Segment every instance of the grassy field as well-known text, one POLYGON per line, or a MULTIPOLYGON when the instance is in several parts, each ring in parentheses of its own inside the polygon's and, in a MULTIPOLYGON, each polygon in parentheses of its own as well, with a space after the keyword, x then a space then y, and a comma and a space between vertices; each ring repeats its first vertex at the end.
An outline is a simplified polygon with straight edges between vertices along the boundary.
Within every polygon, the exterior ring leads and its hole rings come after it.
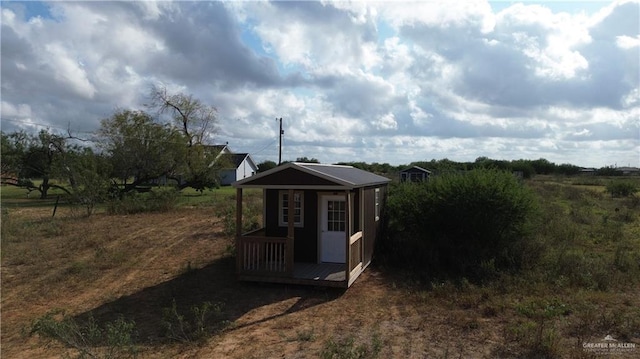
MULTIPOLYGON (((613 198, 604 192, 608 178, 560 178, 539 176, 524 183, 538 194, 540 218, 535 232, 539 245, 536 261, 519 273, 502 275, 486 285, 475 285, 464 280, 419 282, 410 275, 388 268, 370 267, 349 290, 236 282, 228 224, 234 197, 232 188, 183 194, 180 208, 167 212, 130 215, 109 215, 101 209, 88 218, 63 205, 52 219, 53 202, 30 198, 10 187, 2 187, 1 268, 2 310, 1 353, 2 358, 28 358, 73 357, 83 350, 96 357, 193 358, 516 358, 590 358, 602 356, 584 347, 586 343, 602 343, 608 334, 621 343, 635 344, 636 348, 621 348, 620 358, 640 357, 640 206, 638 198, 613 198), (48 318, 75 324, 62 328, 85 336, 67 336, 66 345, 31 331, 47 323, 48 318), (100 340, 90 340, 87 333, 101 333, 100 340)), ((251 192, 248 200, 260 201, 260 193, 251 192)))

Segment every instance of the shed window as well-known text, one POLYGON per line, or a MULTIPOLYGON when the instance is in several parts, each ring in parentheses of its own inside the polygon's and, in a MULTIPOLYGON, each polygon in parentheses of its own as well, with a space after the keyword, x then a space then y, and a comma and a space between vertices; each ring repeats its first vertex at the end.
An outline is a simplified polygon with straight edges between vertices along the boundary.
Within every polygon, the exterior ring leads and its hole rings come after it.
POLYGON ((335 231, 342 232, 346 231, 346 205, 344 200, 340 200, 336 201, 328 201, 327 206, 327 231, 335 231))
POLYGON ((304 223, 303 220, 304 216, 303 209, 304 208, 303 203, 304 197, 302 192, 298 191, 294 192, 293 199, 294 200, 290 200, 288 191, 279 191, 279 226, 288 226, 289 218, 292 214, 294 221, 294 227, 303 227, 304 223))

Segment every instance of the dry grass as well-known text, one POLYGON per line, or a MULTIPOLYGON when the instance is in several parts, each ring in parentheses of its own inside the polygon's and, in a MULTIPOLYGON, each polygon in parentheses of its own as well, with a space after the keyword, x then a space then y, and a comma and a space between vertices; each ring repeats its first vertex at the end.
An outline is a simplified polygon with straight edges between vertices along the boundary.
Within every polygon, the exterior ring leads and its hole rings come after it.
MULTIPOLYGON (((588 357, 582 349, 582 342, 600 340, 609 333, 622 341, 640 343, 640 290, 637 282, 624 283, 625 276, 607 290, 584 288, 560 281, 550 282, 543 272, 534 270, 518 275, 507 275, 483 287, 466 283, 431 283, 429 289, 413 283, 400 273, 370 267, 348 291, 308 287, 236 282, 233 260, 228 254, 230 239, 224 232, 223 223, 212 207, 184 208, 172 212, 123 216, 96 215, 88 218, 72 216, 68 209, 62 209, 52 221, 50 208, 12 208, 3 216, 1 272, 2 276, 2 358, 47 358, 73 354, 73 350, 57 345, 45 347, 41 337, 28 335, 33 321, 56 308, 63 309, 80 322, 92 316, 99 323, 109 323, 120 317, 135 321, 136 343, 143 358, 314 358, 331 354, 332 344, 352 345, 380 358, 483 358, 506 357, 588 357), (224 303, 222 319, 229 323, 221 332, 211 333, 198 343, 179 343, 167 339, 163 331, 163 309, 171 306, 174 299, 181 312, 205 302, 224 303)), ((568 217, 544 235, 574 222, 577 227, 567 230, 567 245, 587 243, 584 250, 604 248, 610 253, 618 244, 608 242, 592 243, 602 235, 589 237, 589 226, 600 225, 602 213, 594 211, 570 218, 571 205, 586 195, 570 192, 555 206, 568 217)), ((635 236, 640 220, 625 224, 624 234, 631 245, 638 245, 635 236)), ((595 198, 596 208, 608 213, 618 202, 595 198)), ((639 349, 626 357, 640 357, 639 349)))

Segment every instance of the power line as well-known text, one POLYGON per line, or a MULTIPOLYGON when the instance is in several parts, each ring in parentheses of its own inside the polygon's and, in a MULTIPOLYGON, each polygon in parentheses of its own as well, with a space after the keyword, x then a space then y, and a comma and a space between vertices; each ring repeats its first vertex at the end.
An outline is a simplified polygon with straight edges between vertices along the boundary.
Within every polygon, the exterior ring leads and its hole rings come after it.
MULTIPOLYGON (((24 120, 13 119, 5 118, 1 118, 0 120, 5 121, 21 123, 33 126, 36 126, 48 128, 54 128, 68 131, 71 129, 69 128, 64 128, 62 127, 49 124, 38 123, 24 120)), ((86 131, 74 131, 77 133, 82 133, 91 134, 94 132, 86 131)))

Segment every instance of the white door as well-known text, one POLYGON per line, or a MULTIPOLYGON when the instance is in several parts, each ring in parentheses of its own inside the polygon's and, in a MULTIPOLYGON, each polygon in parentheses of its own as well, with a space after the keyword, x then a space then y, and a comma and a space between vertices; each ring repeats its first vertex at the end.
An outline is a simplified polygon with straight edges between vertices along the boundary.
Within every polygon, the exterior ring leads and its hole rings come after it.
POLYGON ((347 218, 345 196, 326 195, 321 197, 321 234, 320 242, 321 262, 342 263, 346 263, 346 224, 347 218))

